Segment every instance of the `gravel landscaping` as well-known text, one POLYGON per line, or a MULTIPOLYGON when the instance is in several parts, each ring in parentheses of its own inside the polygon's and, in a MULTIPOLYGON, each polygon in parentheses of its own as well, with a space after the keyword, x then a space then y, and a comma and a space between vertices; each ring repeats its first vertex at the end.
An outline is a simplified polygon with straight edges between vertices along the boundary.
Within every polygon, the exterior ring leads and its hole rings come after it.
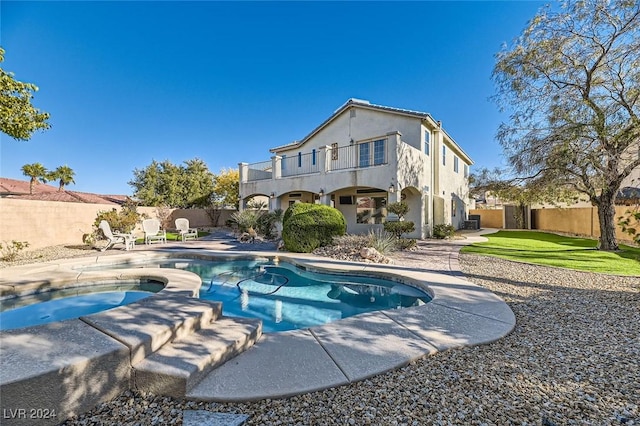
MULTIPOLYGON (((491 344, 448 351, 424 358, 404 368, 354 384, 285 399, 236 404, 196 403, 128 392, 80 417, 67 421, 65 425, 121 425, 182 424, 182 409, 198 409, 251 415, 246 425, 573 425, 640 425, 640 277, 624 277, 564 270, 472 255, 460 255, 460 264, 463 272, 470 281, 489 289, 504 299, 516 314, 517 326, 509 336, 491 344)), ((426 242, 410 253, 393 255, 393 263, 426 269, 424 254, 431 246, 426 242)))

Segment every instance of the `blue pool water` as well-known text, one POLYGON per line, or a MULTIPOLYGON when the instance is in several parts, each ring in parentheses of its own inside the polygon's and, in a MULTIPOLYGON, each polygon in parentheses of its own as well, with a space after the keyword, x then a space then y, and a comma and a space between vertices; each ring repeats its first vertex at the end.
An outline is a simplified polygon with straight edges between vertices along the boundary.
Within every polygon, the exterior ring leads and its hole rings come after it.
MULTIPOLYGON (((290 263, 282 262, 276 264, 266 259, 218 260, 183 259, 169 259, 136 266, 178 268, 197 273, 204 283, 200 291, 200 299, 223 302, 223 314, 229 316, 260 318, 263 322, 263 332, 273 332, 303 328, 323 324, 365 312, 414 306, 430 302, 430 296, 424 291, 389 280, 366 276, 309 272, 290 263)), ((137 265, 126 265, 133 268, 137 265)))
POLYGON ((124 286, 120 285, 116 291, 113 286, 101 286, 90 288, 80 288, 61 290, 21 297, 0 301, 0 330, 8 330, 72 319, 129 304, 150 296, 163 285, 159 284, 145 291, 132 289, 141 287, 137 285, 124 286), (121 287, 129 287, 130 289, 124 291, 121 287))

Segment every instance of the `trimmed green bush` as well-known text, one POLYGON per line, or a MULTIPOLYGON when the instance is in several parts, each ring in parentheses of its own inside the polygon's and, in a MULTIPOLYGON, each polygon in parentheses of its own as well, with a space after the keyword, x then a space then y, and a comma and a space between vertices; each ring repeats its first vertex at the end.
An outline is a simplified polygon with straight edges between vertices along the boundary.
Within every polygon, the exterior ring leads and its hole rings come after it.
POLYGON ((403 220, 404 216, 408 213, 410 209, 408 204, 404 201, 400 201, 400 202, 389 203, 387 206, 387 211, 391 213, 396 214, 400 220, 403 220))
POLYGON ((385 231, 393 234, 396 238, 400 239, 402 236, 404 234, 413 232, 415 230, 415 226, 413 222, 409 221, 399 221, 395 222, 385 222, 383 226, 385 231))
POLYGON ((334 236, 340 236, 345 234, 346 230, 346 220, 340 211, 329 206, 316 204, 304 203, 296 203, 287 210, 284 215, 282 236, 286 250, 294 252, 308 253, 319 247, 330 244, 334 236))
POLYGON ((450 224, 442 224, 433 226, 433 237, 437 239, 441 239, 450 238, 454 236, 456 229, 450 224))
POLYGON ((399 240, 401 239, 403 234, 410 233, 415 231, 415 224, 411 221, 404 221, 404 216, 410 211, 408 204, 403 201, 397 202, 388 204, 387 207, 388 212, 398 215, 398 221, 386 221, 383 226, 385 231, 391 233, 399 240))
POLYGON ((291 206, 284 212, 282 220, 283 226, 288 220, 292 215, 301 213, 310 210, 314 208, 315 204, 305 203, 296 203, 291 206))

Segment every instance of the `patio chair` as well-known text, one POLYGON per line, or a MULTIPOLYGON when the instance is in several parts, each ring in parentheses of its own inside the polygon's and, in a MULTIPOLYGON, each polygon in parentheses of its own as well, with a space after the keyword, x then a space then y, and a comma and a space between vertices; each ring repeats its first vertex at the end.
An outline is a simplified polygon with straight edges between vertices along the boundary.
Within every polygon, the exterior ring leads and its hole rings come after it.
POLYGON ((142 226, 144 233, 145 237, 145 244, 150 244, 154 242, 166 243, 166 231, 161 229, 161 225, 158 219, 152 218, 154 219, 146 219, 142 221, 142 226))
POLYGON ((189 227, 189 220, 185 218, 177 218, 175 221, 175 225, 180 235, 183 242, 190 238, 197 239, 198 237, 198 233, 197 229, 189 227))
POLYGON ((107 245, 99 251, 105 251, 110 248, 117 243, 121 243, 125 245, 125 250, 129 250, 134 248, 135 244, 135 238, 132 234, 124 233, 112 232, 109 224, 106 220, 102 220, 99 225, 99 228, 102 232, 104 236, 107 240, 107 245))

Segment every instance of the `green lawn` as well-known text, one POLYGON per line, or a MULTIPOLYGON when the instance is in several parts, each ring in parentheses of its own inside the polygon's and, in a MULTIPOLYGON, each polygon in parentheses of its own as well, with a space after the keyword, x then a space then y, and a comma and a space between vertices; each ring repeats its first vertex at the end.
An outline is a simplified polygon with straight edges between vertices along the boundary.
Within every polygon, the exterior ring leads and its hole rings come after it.
POLYGON ((604 252, 596 249, 597 241, 589 239, 576 238, 541 232, 531 231, 500 231, 496 233, 485 235, 490 241, 482 243, 476 243, 462 248, 461 252, 498 257, 511 260, 578 270, 623 275, 640 276, 640 249, 620 244, 620 252, 604 252))
MULTIPOLYGON (((168 232, 166 234, 167 241, 180 241, 180 233, 168 232)), ((209 233, 208 232, 198 231, 198 238, 209 235, 209 233)), ((136 244, 144 244, 144 237, 140 238, 136 238, 136 244)))

